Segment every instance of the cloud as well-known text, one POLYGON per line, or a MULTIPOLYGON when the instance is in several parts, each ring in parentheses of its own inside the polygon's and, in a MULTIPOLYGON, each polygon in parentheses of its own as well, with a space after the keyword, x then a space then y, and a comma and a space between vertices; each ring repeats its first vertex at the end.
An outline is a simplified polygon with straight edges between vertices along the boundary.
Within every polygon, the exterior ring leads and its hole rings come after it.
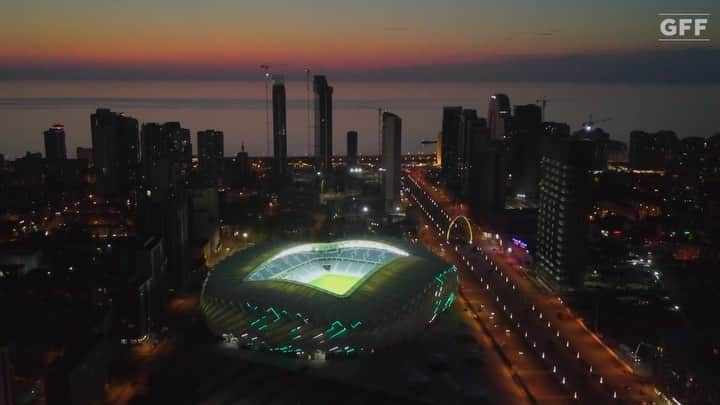
POLYGON ((360 80, 367 79, 401 81, 491 81, 580 82, 697 83, 720 83, 720 49, 700 48, 688 49, 656 49, 631 52, 593 53, 579 54, 527 56, 510 57, 494 62, 472 62, 436 65, 410 66, 369 71, 344 72, 350 77, 360 80))
MULTIPOLYGON (((455 81, 615 82, 720 83, 720 49, 710 48, 667 49, 652 49, 636 51, 555 55, 532 55, 508 57, 491 62, 465 62, 365 69, 353 68, 331 68, 322 71, 333 80, 422 81, 442 82, 455 81)), ((131 80, 135 79, 190 80, 257 80, 259 71, 256 65, 228 66, 206 66, 198 65, 184 66, 176 64, 144 66, 116 66, 110 65, 43 63, 29 64, 14 64, 0 61, 0 77, 7 79, 98 79, 131 80)), ((282 71, 288 80, 304 80, 304 73, 301 65, 289 65, 282 71)))

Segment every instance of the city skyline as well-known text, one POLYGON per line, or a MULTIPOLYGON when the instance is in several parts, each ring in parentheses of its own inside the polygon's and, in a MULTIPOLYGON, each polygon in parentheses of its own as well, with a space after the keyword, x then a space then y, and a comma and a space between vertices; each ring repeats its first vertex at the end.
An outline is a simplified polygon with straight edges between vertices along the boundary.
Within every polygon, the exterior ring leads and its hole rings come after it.
MULTIPOLYGON (((719 86, 598 84, 562 83, 434 83, 368 83, 336 82, 332 76, 328 76, 335 88, 333 103, 335 118, 333 122, 334 145, 344 145, 346 130, 358 130, 358 152, 362 155, 378 153, 377 107, 391 110, 404 118, 404 153, 430 152, 430 148, 420 145, 422 140, 435 139, 440 129, 442 106, 462 104, 478 110, 481 116, 486 116, 488 98, 499 91, 509 95, 513 106, 536 103, 539 98, 547 97, 546 120, 568 122, 574 131, 593 114, 596 119, 613 117, 600 125, 619 140, 628 141, 632 130, 674 130, 680 137, 713 135, 720 124, 712 103, 702 101, 715 98, 719 86), (672 98, 665 97, 671 91, 672 98)), ((64 124, 70 157, 76 148, 90 146, 90 130, 86 116, 100 106, 127 113, 142 122, 166 122, 178 120, 194 134, 198 131, 213 128, 225 132, 226 152, 229 157, 240 151, 243 141, 250 155, 265 155, 265 95, 262 77, 252 82, 129 82, 95 81, 7 82, 0 86, 0 131, 0 148, 7 158, 22 156, 27 151, 43 150, 42 132, 55 123, 64 124)), ((306 85, 304 81, 285 81, 287 96, 287 147, 289 156, 305 156, 307 151, 307 122, 306 85)), ((344 154, 344 147, 334 147, 333 153, 344 154)))
POLYGON ((720 285, 720 47, 714 19, 720 12, 717 0, 672 1, 510 0, 504 2, 408 0, 245 0, 169 0, 109 2, 9 0, 0 9, 0 152, 0 405, 219 403, 328 404, 641 404, 710 405, 720 404, 720 307, 711 301, 720 285))

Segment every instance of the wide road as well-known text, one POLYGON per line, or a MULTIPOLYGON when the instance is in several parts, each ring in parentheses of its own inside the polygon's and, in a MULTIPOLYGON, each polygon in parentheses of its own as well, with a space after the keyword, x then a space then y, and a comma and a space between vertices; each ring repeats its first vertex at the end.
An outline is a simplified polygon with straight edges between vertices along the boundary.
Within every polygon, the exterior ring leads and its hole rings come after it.
POLYGON ((531 355, 532 349, 524 337, 512 330, 512 321, 502 312, 502 305, 496 302, 492 293, 486 290, 482 282, 471 274, 471 270, 463 264, 462 256, 446 245, 435 230, 431 228, 427 218, 420 218, 420 229, 417 234, 418 243, 457 266, 461 280, 461 288, 456 303, 462 305, 463 309, 471 318, 475 330, 483 339, 484 345, 489 347, 497 353, 502 361, 495 371, 501 375, 497 377, 510 377, 521 391, 522 390, 530 403, 549 404, 566 404, 573 403, 572 394, 551 371, 547 369, 539 357, 531 355))
MULTIPOLYGON (((524 252, 507 253, 506 248, 512 243, 502 237, 476 242, 483 231, 496 235, 487 228, 473 225, 472 230, 476 239, 474 244, 461 243, 457 245, 457 252, 466 267, 471 269, 472 277, 483 282, 499 304, 505 308, 502 314, 513 319, 516 332, 526 336, 534 355, 539 356, 549 370, 569 387, 582 403, 666 403, 656 392, 653 386, 634 374, 631 368, 626 364, 576 317, 557 295, 550 293, 533 283, 518 263, 524 252)), ((404 183, 406 194, 427 216, 436 235, 443 238, 452 219, 467 212, 466 207, 453 201, 441 186, 428 180, 422 168, 409 171, 404 183)), ((456 244, 446 244, 446 250, 456 251, 456 244)))

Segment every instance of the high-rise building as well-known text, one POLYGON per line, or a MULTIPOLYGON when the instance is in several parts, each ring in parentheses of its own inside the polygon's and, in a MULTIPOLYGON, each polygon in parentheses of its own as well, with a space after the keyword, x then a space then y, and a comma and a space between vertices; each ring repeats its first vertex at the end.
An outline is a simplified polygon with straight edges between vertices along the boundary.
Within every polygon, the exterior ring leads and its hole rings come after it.
POLYGON ((162 125, 165 143, 167 148, 166 151, 172 160, 178 163, 180 171, 181 169, 184 175, 188 174, 192 164, 192 151, 191 134, 189 129, 183 128, 179 122, 168 122, 162 125))
POLYGON ((401 131, 402 121, 397 115, 387 112, 383 112, 382 119, 382 154, 383 186, 386 212, 394 212, 400 210, 400 186, 401 164, 401 131))
POLYGON ((676 134, 671 131, 659 131, 655 133, 649 133, 642 131, 632 131, 630 135, 629 158, 629 164, 634 169, 639 169, 660 170, 668 168, 671 162, 675 160, 680 149, 680 143, 676 134))
POLYGON ((332 119, 332 100, 333 88, 329 86, 326 77, 322 75, 316 75, 314 78, 314 87, 315 135, 315 157, 318 170, 322 171, 329 170, 332 166, 332 155, 333 151, 332 142, 333 138, 332 119))
POLYGON ((224 152, 224 135, 222 131, 218 131, 211 129, 197 132, 198 159, 200 171, 205 179, 209 180, 211 185, 218 185, 222 180, 224 152))
POLYGON ((441 137, 442 144, 441 149, 442 156, 441 161, 441 174, 451 188, 459 185, 457 177, 457 168, 458 146, 462 131, 462 114, 463 108, 460 106, 453 106, 449 107, 444 107, 443 110, 441 137))
POLYGON ((608 163, 612 162, 623 163, 628 163, 628 147, 626 143, 618 140, 614 140, 610 139, 607 144, 607 159, 608 163))
POLYGON ((92 154, 93 154, 92 148, 82 147, 77 147, 76 150, 76 158, 79 160, 84 160, 88 162, 88 166, 92 167, 93 163, 93 158, 92 154))
POLYGON ((347 134, 347 162, 346 162, 348 166, 356 165, 358 156, 358 135, 357 131, 348 131, 347 134))
POLYGON ((488 112, 488 126, 490 130, 490 135, 492 139, 501 140, 505 138, 507 129, 508 121, 511 115, 510 102, 509 97, 504 94, 496 94, 490 97, 488 112))
POLYGON ((164 124, 150 123, 143 124, 141 133, 142 143, 142 183, 147 192, 151 192, 153 199, 164 199, 170 190, 181 188, 187 182, 192 162, 192 153, 189 130, 181 127, 179 122, 169 122, 164 124))
POLYGON ((250 177, 251 170, 250 167, 250 160, 248 154, 245 150, 244 143, 241 143, 241 151, 237 153, 235 157, 225 159, 224 165, 225 183, 234 188, 239 188, 244 186, 250 177))
POLYGON ((436 139, 435 162, 437 166, 442 167, 442 158, 443 154, 442 139, 442 132, 438 132, 436 139))
POLYGON ((286 177, 288 172, 287 155, 287 130, 286 107, 286 94, 283 76, 273 75, 272 97, 273 115, 273 166, 273 177, 276 181, 280 181, 286 177))
POLYGON ((474 153, 473 149, 478 145, 480 141, 487 133, 487 123, 485 119, 478 117, 476 110, 470 109, 464 109, 462 115, 460 136, 458 140, 456 164, 456 177, 460 187, 459 189, 462 195, 467 196, 472 187, 473 179, 471 176, 471 167, 473 164, 474 153))
POLYGON ((584 270, 587 247, 587 239, 588 217, 592 204, 590 193, 590 172, 592 164, 594 143, 590 141, 556 137, 549 140, 549 147, 544 151, 540 168, 541 177, 539 191, 539 203, 537 229, 537 248, 536 255, 539 269, 561 287, 572 287, 580 284, 584 270))
MULTIPOLYGON (((606 132, 599 127, 586 127, 573 133, 573 137, 580 140, 587 140, 594 143, 591 168, 598 171, 607 169, 609 157, 609 151, 611 144, 610 134, 606 132)), ((614 142, 613 146, 617 144, 614 142)))
POLYGON ((47 160, 51 162, 56 161, 65 160, 67 159, 66 144, 66 138, 64 126, 60 124, 55 124, 44 132, 45 156, 47 160))
POLYGON ((680 140, 680 148, 677 160, 678 168, 687 170, 688 169, 694 169, 698 170, 703 167, 708 143, 706 139, 701 137, 692 137, 687 137, 680 140))
POLYGON ((474 214, 487 219, 492 215, 502 211, 505 207, 506 187, 505 176, 506 172, 505 163, 506 156, 504 142, 499 140, 492 140, 489 136, 489 130, 485 127, 484 132, 472 139, 469 153, 471 154, 470 164, 468 170, 468 185, 466 191, 467 198, 470 208, 474 214))
POLYGON ((162 238, 163 246, 167 255, 167 280, 169 288, 179 288, 188 282, 191 272, 191 239, 190 206, 188 194, 184 189, 173 190, 172 194, 168 193, 160 195, 169 188, 158 186, 156 190, 147 190, 139 195, 137 213, 137 233, 143 237, 157 236, 162 238))
POLYGON ((97 109, 95 113, 91 115, 91 125, 93 160, 96 171, 97 192, 102 195, 127 194, 135 187, 137 180, 137 171, 139 159, 138 136, 138 120, 120 113, 113 112, 108 109, 97 109))
POLYGON ((543 122, 543 134, 547 137, 552 138, 556 138, 569 137, 570 133, 570 129, 569 125, 565 123, 553 122, 549 122, 545 121, 547 122, 543 122))
POLYGON ((190 215, 191 245, 193 267, 205 265, 207 257, 220 249, 220 224, 219 201, 219 191, 215 188, 194 188, 189 192, 190 202, 190 215))
POLYGON ((539 180, 539 170, 543 138, 542 111, 540 106, 533 104, 515 106, 512 122, 508 121, 510 127, 506 128, 506 138, 508 150, 508 176, 511 188, 511 194, 536 199, 539 180))

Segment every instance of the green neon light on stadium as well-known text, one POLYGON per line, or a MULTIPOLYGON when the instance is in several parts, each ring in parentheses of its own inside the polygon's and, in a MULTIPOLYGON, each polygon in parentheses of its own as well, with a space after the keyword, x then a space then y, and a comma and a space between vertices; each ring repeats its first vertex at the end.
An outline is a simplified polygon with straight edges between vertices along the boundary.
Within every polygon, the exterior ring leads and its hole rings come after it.
POLYGON ((260 322, 266 318, 266 316, 262 316, 262 317, 257 319, 251 323, 251 326, 255 326, 256 324, 260 322))
POLYGON ((448 297, 446 301, 444 306, 443 311, 445 311, 450 308, 450 307, 453 303, 455 299, 455 294, 452 292, 451 292, 448 297))
POLYGON ((330 333, 337 327, 343 329, 345 329, 344 325, 339 321, 336 320, 326 329, 324 333, 326 334, 330 333))
POLYGON ((274 308, 270 307, 266 312, 270 312, 276 317, 274 321, 272 322, 276 322, 281 319, 280 315, 276 312, 274 308))
POLYGON ((331 339, 332 339, 343 334, 347 332, 347 329, 343 327, 341 330, 335 333, 328 338, 331 339))

